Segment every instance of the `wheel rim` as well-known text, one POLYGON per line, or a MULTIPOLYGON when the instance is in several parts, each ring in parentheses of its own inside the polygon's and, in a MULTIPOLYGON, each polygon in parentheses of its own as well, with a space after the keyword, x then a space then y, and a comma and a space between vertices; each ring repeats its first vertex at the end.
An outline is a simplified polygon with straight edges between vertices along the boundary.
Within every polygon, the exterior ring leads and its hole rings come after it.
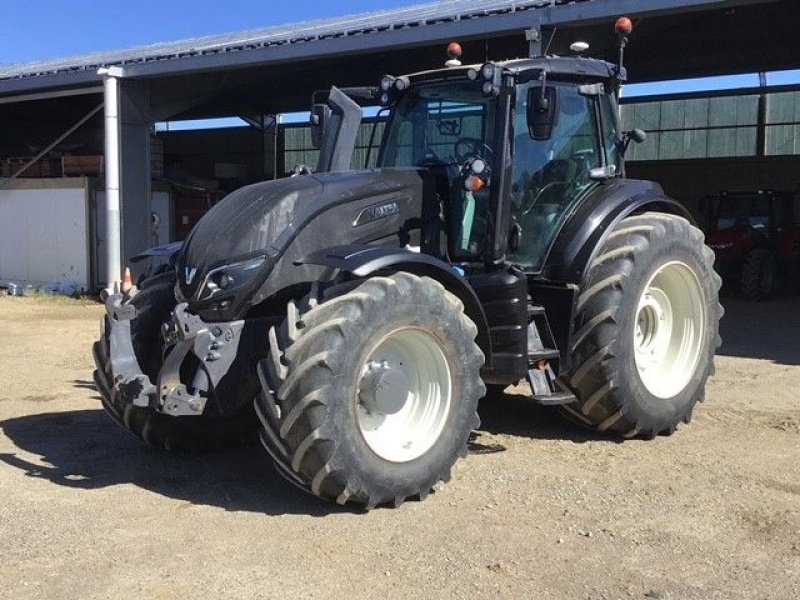
POLYGON ((411 461, 425 454, 436 442, 444 429, 452 402, 452 373, 440 341, 434 335, 417 328, 403 328, 391 332, 378 343, 362 366, 356 400, 358 421, 361 434, 372 451, 385 460, 399 463, 411 461))
POLYGON ((701 356, 705 327, 705 310, 701 285, 694 271, 683 262, 671 262, 661 266, 647 283, 639 300, 634 328, 635 362, 640 379, 649 392, 655 396, 664 399, 673 397, 682 391, 693 377, 701 356))

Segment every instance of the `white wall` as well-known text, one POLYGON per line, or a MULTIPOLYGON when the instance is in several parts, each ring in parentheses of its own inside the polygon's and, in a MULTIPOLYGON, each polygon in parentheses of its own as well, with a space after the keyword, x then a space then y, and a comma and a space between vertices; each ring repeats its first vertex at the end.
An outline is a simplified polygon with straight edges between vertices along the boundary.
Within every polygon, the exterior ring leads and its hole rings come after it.
POLYGON ((75 281, 84 291, 90 288, 89 276, 87 200, 87 183, 85 178, 71 178, 54 180, 33 180, 6 182, 0 181, 0 281, 35 285, 65 281, 75 281))

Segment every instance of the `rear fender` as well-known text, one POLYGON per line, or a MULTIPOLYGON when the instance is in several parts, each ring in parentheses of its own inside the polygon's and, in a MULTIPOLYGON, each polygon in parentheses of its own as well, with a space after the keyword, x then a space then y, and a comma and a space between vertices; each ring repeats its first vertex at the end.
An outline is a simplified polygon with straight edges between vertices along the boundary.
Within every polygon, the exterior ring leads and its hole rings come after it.
POLYGON ((695 224, 694 218, 681 204, 665 196, 658 185, 651 182, 619 179, 608 183, 584 201, 567 220, 558 235, 540 276, 535 278, 532 289, 533 297, 544 306, 550 319, 550 324, 562 354, 562 367, 567 367, 571 360, 568 351, 574 330, 574 313, 581 286, 587 277, 589 267, 607 238, 621 220, 631 215, 649 211, 673 214, 683 217, 695 224), (562 303, 569 301, 570 305, 566 307, 562 303), (551 287, 556 282, 559 287, 551 287))
POLYGON ((392 272, 403 271, 437 280, 450 292, 457 296, 463 302, 465 314, 479 327, 476 342, 486 356, 486 367, 491 368, 492 360, 488 321, 478 298, 466 280, 450 265, 434 257, 400 248, 383 246, 343 245, 321 250, 295 262, 298 265, 317 265, 347 273, 362 278, 381 272, 392 272))
POLYGON ((542 276, 547 280, 581 285, 584 280, 590 265, 607 237, 621 220, 631 215, 649 211, 673 214, 683 217, 695 225, 695 220, 689 211, 676 201, 664 195, 659 186, 651 182, 621 179, 605 185, 579 205, 562 227, 545 263, 542 276))

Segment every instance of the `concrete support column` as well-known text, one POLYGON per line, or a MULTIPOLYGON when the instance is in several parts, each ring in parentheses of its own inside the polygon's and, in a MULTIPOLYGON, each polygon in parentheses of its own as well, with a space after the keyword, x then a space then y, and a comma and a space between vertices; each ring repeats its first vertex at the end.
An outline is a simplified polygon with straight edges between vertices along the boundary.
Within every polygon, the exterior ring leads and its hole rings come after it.
POLYGON ((149 247, 151 200, 151 180, 150 147, 152 120, 150 114, 149 89, 146 82, 124 79, 124 69, 114 67, 98 71, 104 78, 105 114, 106 236, 107 271, 106 278, 110 290, 113 286, 113 282, 121 280, 125 261, 149 247))
POLYGON ((120 69, 101 69, 97 72, 104 77, 105 165, 106 204, 105 208, 106 216, 105 220, 106 228, 106 272, 105 276, 109 291, 113 288, 114 282, 122 279, 120 197, 120 137, 119 114, 119 81, 120 69))

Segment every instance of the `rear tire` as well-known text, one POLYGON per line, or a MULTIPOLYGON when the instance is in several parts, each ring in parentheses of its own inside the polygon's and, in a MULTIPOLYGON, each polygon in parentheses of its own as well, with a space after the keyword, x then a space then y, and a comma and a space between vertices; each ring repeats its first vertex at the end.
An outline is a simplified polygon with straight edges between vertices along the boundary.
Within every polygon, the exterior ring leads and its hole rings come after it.
MULTIPOLYGON (((174 451, 204 451, 232 446, 252 437, 256 430, 257 420, 252 410, 250 401, 258 391, 255 387, 243 385, 239 393, 244 395, 240 403, 241 409, 232 416, 209 416, 173 417, 157 412, 152 408, 137 407, 122 400, 118 394, 114 394, 109 358, 108 324, 106 320, 101 338, 94 346, 95 361, 98 368, 94 372, 94 380, 101 394, 104 408, 111 418, 129 432, 147 444, 158 449, 174 451)), ((172 272, 150 280, 145 288, 133 297, 131 304, 137 308, 137 317, 131 322, 132 342, 138 361, 144 372, 155 382, 162 364, 161 325, 168 320, 175 303, 173 292, 176 277, 172 272)))
POLYGON ((787 290, 789 294, 795 296, 800 295, 800 239, 793 244, 791 255, 789 259, 788 275, 787 290))
POLYGON ((255 404, 263 424, 262 441, 280 470, 291 482, 319 497, 342 503, 353 502, 370 508, 389 503, 398 506, 411 497, 425 497, 438 481, 449 481, 452 465, 467 454, 467 441, 472 430, 478 426, 477 403, 486 391, 479 374, 485 358, 475 342, 478 327, 464 314, 462 303, 435 280, 403 272, 330 288, 321 303, 313 292, 297 305, 289 303, 287 321, 270 332, 270 357, 259 366, 263 389, 255 404))
POLYGON ((777 267, 775 257, 772 251, 766 248, 756 248, 748 253, 744 260, 742 271, 741 284, 742 293, 745 298, 752 301, 763 301, 769 299, 774 291, 777 267))
POLYGON ((713 269, 714 255, 704 244, 703 234, 683 218, 667 214, 648 213, 623 219, 609 235, 591 264, 578 300, 571 347, 572 367, 560 375, 579 400, 560 409, 571 422, 600 431, 630 437, 638 436, 648 438, 673 432, 680 422, 689 422, 694 405, 703 399, 706 380, 713 372, 713 356, 720 343, 718 324, 723 312, 717 296, 722 282, 713 269))

